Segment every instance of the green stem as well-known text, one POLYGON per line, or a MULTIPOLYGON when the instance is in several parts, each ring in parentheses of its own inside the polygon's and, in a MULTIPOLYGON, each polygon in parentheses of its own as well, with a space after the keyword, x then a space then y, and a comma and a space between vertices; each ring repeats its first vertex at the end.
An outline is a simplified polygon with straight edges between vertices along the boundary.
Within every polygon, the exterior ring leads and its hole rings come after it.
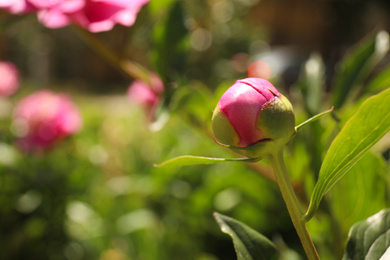
POLYGON ((270 162, 275 174, 277 182, 281 192, 294 226, 298 235, 300 239, 306 254, 309 260, 319 260, 319 256, 308 232, 306 228, 304 220, 302 218, 303 213, 301 209, 300 205, 289 180, 286 168, 284 161, 283 153, 283 149, 279 149, 279 150, 272 154, 267 157, 270 162))
POLYGON ((112 66, 116 69, 128 76, 135 79, 139 79, 149 83, 149 76, 150 72, 147 69, 136 63, 126 59, 124 59, 109 46, 106 44, 98 37, 94 34, 87 31, 77 26, 73 27, 82 39, 91 47, 112 66))

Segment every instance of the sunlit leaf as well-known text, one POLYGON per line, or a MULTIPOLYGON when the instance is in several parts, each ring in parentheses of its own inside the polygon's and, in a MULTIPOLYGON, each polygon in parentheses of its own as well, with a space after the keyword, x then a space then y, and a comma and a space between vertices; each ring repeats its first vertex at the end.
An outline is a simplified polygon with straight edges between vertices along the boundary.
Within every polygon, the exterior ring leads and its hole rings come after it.
POLYGON ((230 217, 214 212, 214 216, 223 232, 229 234, 232 238, 237 256, 237 260, 270 260, 277 259, 278 255, 278 252, 274 244, 264 236, 260 234, 256 231, 249 227, 245 224, 230 217))
POLYGON ((357 223, 351 228, 345 252, 342 260, 365 260, 390 259, 390 209, 385 209, 365 220, 357 223))
POLYGON ((375 35, 371 35, 363 40, 348 53, 341 62, 335 78, 333 93, 333 105, 337 108, 341 107, 354 87, 358 85, 369 73, 377 62, 385 55, 388 50, 388 34, 382 31, 375 35))
POLYGON ((193 165, 208 164, 212 164, 224 162, 255 162, 259 160, 260 159, 246 158, 217 158, 207 157, 197 156, 186 155, 182 156, 176 157, 159 164, 155 164, 155 167, 171 167, 186 166, 193 165))
POLYGON ((363 220, 376 213, 382 209, 387 207, 386 202, 386 188, 387 184, 383 177, 386 172, 385 167, 385 163, 382 156, 378 156, 373 153, 369 152, 351 168, 350 172, 343 177, 331 190, 328 195, 330 199, 329 204, 332 210, 334 217, 339 223, 340 230, 344 236, 346 236, 351 226, 357 222, 363 220))
POLYGON ((357 113, 351 118, 347 122, 336 138, 333 141, 325 157, 319 173, 319 178, 314 189, 311 199, 310 205, 306 215, 306 220, 310 219, 318 207, 322 198, 329 190, 376 142, 390 130, 390 88, 370 98, 364 102, 357 113))

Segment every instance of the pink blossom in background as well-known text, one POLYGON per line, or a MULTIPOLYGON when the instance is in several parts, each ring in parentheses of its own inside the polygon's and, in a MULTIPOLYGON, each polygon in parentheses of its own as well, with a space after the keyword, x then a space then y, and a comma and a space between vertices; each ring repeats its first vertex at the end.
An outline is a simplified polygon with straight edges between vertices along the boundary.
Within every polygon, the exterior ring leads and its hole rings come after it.
POLYGON ((46 26, 50 28, 57 28, 65 26, 71 23, 77 24, 91 32, 99 32, 111 30, 115 24, 120 24, 126 26, 132 26, 136 19, 138 13, 142 7, 144 5, 150 1, 148 0, 69 0, 67 1, 63 1, 51 7, 40 10, 38 14, 38 19, 46 26))
POLYGON ((10 13, 15 14, 22 14, 36 10, 33 5, 30 4, 29 1, 25 0, 0 0, 0 8, 5 10, 10 13))
POLYGON ((132 26, 136 19, 138 13, 142 7, 151 0, 0 0, 0 9, 3 9, 13 14, 21 14, 36 11, 38 12, 38 20, 44 25, 49 28, 59 28, 74 23, 92 32, 99 32, 111 30, 115 24, 120 24, 124 26, 132 26))
POLYGON ((48 8, 64 0, 0 0, 0 8, 5 10, 13 14, 22 14, 35 11, 39 9, 46 8, 48 8))
POLYGON ((271 74, 271 70, 269 66, 266 62, 259 60, 250 64, 250 65, 248 69, 248 75, 249 77, 253 77, 262 78, 267 80, 270 78, 271 74))
POLYGON ((67 95, 63 94, 56 94, 49 90, 43 90, 34 93, 21 100, 17 105, 14 111, 13 126, 16 134, 20 138, 18 143, 24 151, 30 151, 45 150, 60 140, 77 132, 80 130, 82 122, 79 112, 77 108, 67 95))
POLYGON ((15 93, 16 91, 19 87, 19 73, 17 68, 13 63, 7 62, 1 62, 0 60, 0 97, 7 97, 15 93))
POLYGON ((128 97, 134 102, 144 107, 151 118, 153 119, 155 111, 160 102, 160 97, 164 91, 164 87, 163 83, 160 78, 156 74, 152 73, 150 76, 150 84, 140 80, 135 80, 129 87, 127 93, 128 97))

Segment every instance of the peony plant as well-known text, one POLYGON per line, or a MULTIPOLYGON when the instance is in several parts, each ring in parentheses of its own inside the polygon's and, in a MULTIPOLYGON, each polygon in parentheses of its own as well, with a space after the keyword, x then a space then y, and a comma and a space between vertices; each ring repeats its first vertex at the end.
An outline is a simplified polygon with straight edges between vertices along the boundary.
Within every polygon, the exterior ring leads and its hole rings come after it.
MULTIPOLYGON (((321 259, 306 227, 306 223, 310 221, 319 206, 321 200, 324 196, 368 150, 372 146, 385 134, 390 130, 390 122, 388 112, 390 108, 389 103, 385 101, 390 98, 390 88, 368 99, 361 106, 359 110, 346 124, 334 140, 325 157, 315 186, 307 210, 303 210, 303 204, 298 198, 293 190, 284 160, 283 151, 285 146, 296 134, 301 127, 331 112, 334 108, 316 115, 296 127, 292 107, 289 101, 267 80, 258 78, 246 78, 235 82, 231 87, 226 90, 219 100, 212 117, 212 126, 215 142, 237 153, 247 156, 243 158, 214 158, 198 156, 179 156, 155 166, 179 166, 199 164, 209 164, 232 161, 255 162, 265 158, 272 166, 275 178, 300 241, 308 259, 313 260, 321 259), (374 117, 373 110, 377 111, 374 117)), ((214 215, 223 232, 227 233, 233 238, 238 259, 278 259, 278 250, 272 242, 243 223, 215 212, 214 215)), ((355 245, 357 240, 361 241, 359 234, 355 231, 350 236, 345 253, 344 259, 361 259, 352 257, 357 252, 366 254, 365 250, 371 246, 379 247, 384 251, 387 244, 376 243, 374 239, 363 249, 355 245)), ((390 211, 383 211, 377 215, 388 217, 390 211)), ((385 228, 383 227, 374 234, 369 233, 376 238, 385 228)), ((381 251, 376 251, 371 255, 382 255, 381 251)), ((366 228, 367 222, 357 225, 366 228)))

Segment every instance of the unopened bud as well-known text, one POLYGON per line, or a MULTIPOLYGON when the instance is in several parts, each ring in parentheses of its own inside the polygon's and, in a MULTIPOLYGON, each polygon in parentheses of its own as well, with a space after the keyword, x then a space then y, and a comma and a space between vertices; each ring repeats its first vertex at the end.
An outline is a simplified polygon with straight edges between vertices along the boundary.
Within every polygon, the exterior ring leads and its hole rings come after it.
POLYGON ((223 94, 214 111, 212 119, 212 126, 215 140, 220 144, 228 147, 234 151, 252 158, 256 158, 263 157, 287 143, 295 133, 295 119, 291 103, 268 81, 260 78, 246 78, 248 79, 239 80, 223 94))

